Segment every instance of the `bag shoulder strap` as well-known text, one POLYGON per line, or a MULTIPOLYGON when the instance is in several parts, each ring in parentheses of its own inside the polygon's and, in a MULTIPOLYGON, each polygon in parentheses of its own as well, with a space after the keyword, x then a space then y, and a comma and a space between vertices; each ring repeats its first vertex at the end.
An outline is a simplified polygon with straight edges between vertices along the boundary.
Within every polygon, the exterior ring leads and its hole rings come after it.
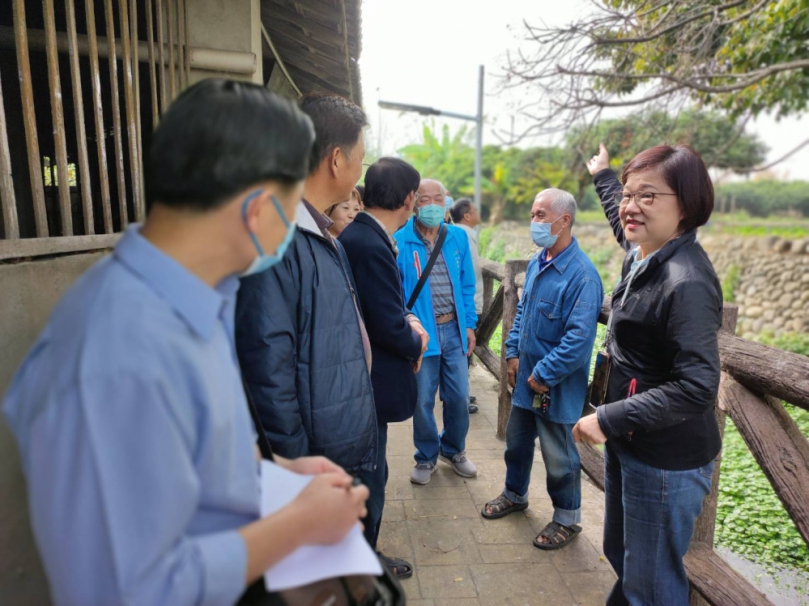
POLYGON ((421 292, 440 253, 447 235, 448 229, 445 224, 441 230, 427 265, 421 275, 407 303, 406 309, 411 310, 421 292))
POLYGON ((253 423, 258 436, 257 442, 262 458, 270 461, 274 460, 272 449, 269 441, 263 428, 254 402, 251 396, 243 376, 242 381, 245 394, 253 423))

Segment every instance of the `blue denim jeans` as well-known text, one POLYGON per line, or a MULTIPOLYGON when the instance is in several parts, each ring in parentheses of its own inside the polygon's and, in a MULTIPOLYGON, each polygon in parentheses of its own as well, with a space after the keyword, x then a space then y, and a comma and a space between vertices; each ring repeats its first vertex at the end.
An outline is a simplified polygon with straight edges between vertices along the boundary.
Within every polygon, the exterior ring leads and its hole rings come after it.
POLYGON ((369 497, 366 502, 367 516, 362 520, 364 527, 364 536, 371 547, 375 550, 379 534, 385 501, 385 489, 389 474, 386 459, 386 452, 388 429, 388 423, 378 423, 378 456, 375 470, 361 471, 358 476, 369 490, 369 497))
POLYGON ((687 606, 689 602, 689 586, 682 559, 688 548, 693 532, 695 520, 701 511, 703 499, 710 491, 713 462, 697 469, 682 471, 663 470, 645 464, 618 445, 612 445, 608 442, 605 448, 605 484, 606 506, 604 530, 604 552, 619 577, 607 600, 608 606, 631 605, 687 606))
POLYGON ((427 462, 436 463, 439 453, 450 457, 464 450, 466 437, 469 427, 468 396, 468 363, 456 321, 438 325, 437 330, 441 353, 436 356, 425 357, 417 377, 418 400, 413 420, 414 444, 416 448, 415 459, 418 463, 427 462), (440 386, 443 403, 443 430, 439 436, 434 415, 435 397, 440 386))
POLYGON ((535 439, 539 437, 541 451, 546 470, 546 486, 554 508, 553 520, 561 525, 568 526, 581 522, 581 470, 579 453, 572 435, 573 425, 550 422, 534 411, 512 406, 507 428, 505 459, 507 469, 505 487, 503 493, 512 503, 527 503, 530 478, 533 463, 535 439))

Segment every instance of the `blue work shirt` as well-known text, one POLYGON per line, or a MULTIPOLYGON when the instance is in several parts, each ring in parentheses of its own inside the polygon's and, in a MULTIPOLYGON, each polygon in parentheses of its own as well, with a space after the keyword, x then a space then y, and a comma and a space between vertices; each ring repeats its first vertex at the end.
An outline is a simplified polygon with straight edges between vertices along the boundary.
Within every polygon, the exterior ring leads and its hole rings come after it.
POLYGON ((47 325, 17 373, 4 403, 4 412, 18 442, 27 482, 32 525, 55 605, 232 605, 245 590, 247 548, 237 529, 259 518, 259 478, 255 450, 255 437, 236 362, 233 340, 233 318, 238 279, 228 277, 214 290, 143 238, 135 225, 129 228, 112 253, 82 276, 54 310, 47 325))
POLYGON ((572 243, 540 270, 540 262, 545 253, 543 248, 528 264, 523 294, 517 308, 514 324, 506 342, 507 358, 519 358, 519 368, 512 397, 512 404, 532 411, 535 393, 527 383, 529 375, 550 386, 550 404, 545 414, 550 422, 569 424, 577 422, 581 415, 588 385, 590 360, 596 335, 597 321, 603 298, 603 291, 600 277, 595 267, 573 238, 572 243))

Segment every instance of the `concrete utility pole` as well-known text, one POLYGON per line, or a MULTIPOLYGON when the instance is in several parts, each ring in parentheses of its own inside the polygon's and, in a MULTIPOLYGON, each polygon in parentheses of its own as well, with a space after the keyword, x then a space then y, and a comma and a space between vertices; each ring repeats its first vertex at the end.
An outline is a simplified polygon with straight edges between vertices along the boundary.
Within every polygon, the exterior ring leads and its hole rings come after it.
POLYGON ((474 205, 481 211, 481 182, 482 160, 483 112, 484 84, 484 65, 479 66, 478 79, 477 112, 474 116, 441 110, 430 107, 383 101, 379 101, 379 108, 408 112, 413 112, 427 116, 442 116, 470 121, 476 123, 476 134, 474 180, 474 205))

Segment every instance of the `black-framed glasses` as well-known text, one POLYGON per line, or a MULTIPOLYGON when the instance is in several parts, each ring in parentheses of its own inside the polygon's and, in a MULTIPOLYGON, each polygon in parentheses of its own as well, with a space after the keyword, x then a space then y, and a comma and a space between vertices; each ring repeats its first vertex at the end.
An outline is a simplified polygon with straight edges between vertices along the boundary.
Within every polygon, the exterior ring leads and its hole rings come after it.
POLYGON ((614 196, 615 203, 621 206, 627 206, 632 199, 640 206, 649 207, 653 204, 657 196, 674 196, 678 195, 673 193, 653 192, 644 191, 646 192, 638 192, 634 193, 630 192, 617 192, 614 196))

